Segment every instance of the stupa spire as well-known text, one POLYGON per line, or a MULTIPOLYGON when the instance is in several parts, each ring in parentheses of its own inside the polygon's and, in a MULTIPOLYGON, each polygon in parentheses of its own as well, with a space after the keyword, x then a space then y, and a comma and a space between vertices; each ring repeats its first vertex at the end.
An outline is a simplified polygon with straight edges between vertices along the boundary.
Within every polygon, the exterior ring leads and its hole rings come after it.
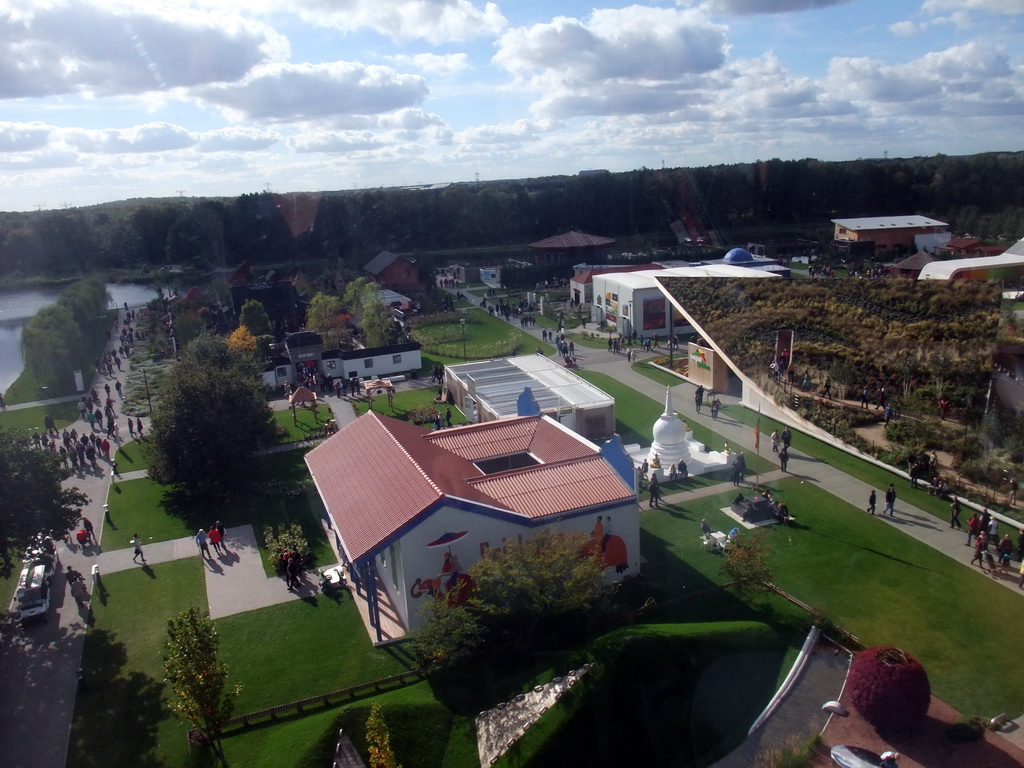
POLYGON ((674 412, 672 400, 672 392, 671 387, 666 386, 665 406, 665 410, 664 415, 672 416, 674 412))

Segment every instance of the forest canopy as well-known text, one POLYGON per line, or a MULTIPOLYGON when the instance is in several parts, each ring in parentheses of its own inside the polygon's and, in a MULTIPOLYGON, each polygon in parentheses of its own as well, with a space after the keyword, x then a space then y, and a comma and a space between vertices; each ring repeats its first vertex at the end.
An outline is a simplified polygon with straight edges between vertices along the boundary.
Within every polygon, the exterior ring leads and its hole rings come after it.
POLYGON ((1024 151, 956 157, 947 156, 826 162, 810 159, 712 166, 457 184, 434 189, 387 189, 293 194, 253 193, 233 198, 136 201, 40 212, 0 213, 0 277, 40 275, 64 276, 97 270, 153 270, 173 263, 205 269, 242 263, 269 264, 327 261, 359 269, 382 249, 406 254, 479 247, 508 249, 491 257, 521 255, 528 243, 571 229, 618 238, 625 247, 675 247, 672 222, 699 220, 701 228, 719 231, 732 245, 761 228, 783 230, 825 243, 832 237, 830 218, 906 214, 927 215, 948 222, 953 231, 982 238, 1017 239, 1024 237, 1024 151))

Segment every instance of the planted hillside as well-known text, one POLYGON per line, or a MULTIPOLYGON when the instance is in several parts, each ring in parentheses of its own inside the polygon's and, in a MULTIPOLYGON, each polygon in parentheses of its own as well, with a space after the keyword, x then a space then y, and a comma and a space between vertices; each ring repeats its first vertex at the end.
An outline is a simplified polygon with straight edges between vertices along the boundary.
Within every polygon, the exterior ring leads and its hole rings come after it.
MULTIPOLYGON (((853 432, 856 427, 885 420, 891 445, 876 447, 886 461, 902 465, 932 449, 956 451, 957 469, 978 457, 984 446, 977 436, 990 379, 1000 318, 1000 289, 997 283, 956 281, 870 280, 769 280, 665 278, 664 283, 706 337, 725 352, 731 362, 779 402, 798 409, 804 417, 849 442, 870 448, 853 432), (784 381, 776 377, 771 365, 775 357, 776 333, 782 330, 794 331, 793 355, 784 381), (884 389, 884 405, 892 406, 887 415, 878 402, 884 389), (791 398, 792 394, 821 396, 791 398), (945 414, 938 405, 946 400, 945 414), (972 427, 969 440, 964 427, 972 427), (867 408, 861 397, 867 391, 867 408)), ((998 436, 985 434, 988 445, 999 445, 998 436)))

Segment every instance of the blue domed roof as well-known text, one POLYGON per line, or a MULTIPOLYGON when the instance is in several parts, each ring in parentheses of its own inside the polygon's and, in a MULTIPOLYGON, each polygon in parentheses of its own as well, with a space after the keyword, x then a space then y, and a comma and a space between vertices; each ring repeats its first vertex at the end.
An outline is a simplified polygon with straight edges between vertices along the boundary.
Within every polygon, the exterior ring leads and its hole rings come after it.
POLYGON ((754 261, 753 255, 746 249, 737 247, 730 250, 724 257, 723 261, 727 263, 738 263, 754 261))

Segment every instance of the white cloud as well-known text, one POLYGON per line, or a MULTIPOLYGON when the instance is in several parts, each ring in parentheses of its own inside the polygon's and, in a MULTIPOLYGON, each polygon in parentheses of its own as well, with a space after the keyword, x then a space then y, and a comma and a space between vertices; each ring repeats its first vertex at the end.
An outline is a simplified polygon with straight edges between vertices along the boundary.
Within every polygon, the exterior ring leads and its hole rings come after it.
POLYGON ((307 23, 348 32, 364 28, 372 29, 399 42, 423 39, 433 44, 467 40, 475 37, 496 35, 504 29, 507 23, 496 4, 488 2, 481 8, 466 0, 299 0, 293 7, 307 23))
POLYGON ((292 122, 316 120, 351 114, 362 115, 384 113, 416 105, 426 97, 427 87, 422 77, 398 73, 387 67, 340 61, 323 64, 277 64, 261 67, 239 82, 210 85, 195 91, 205 101, 236 113, 247 119, 274 122, 292 122))
POLYGON ((1005 15, 1009 16, 1024 14, 1024 5, 1018 0, 925 0, 922 6, 922 11, 934 13, 965 11, 979 11, 997 15, 1005 15))
POLYGON ((441 76, 453 76, 469 68, 469 58, 467 53, 459 53, 443 55, 428 53, 422 53, 413 55, 400 54, 387 57, 387 59, 396 63, 411 66, 428 73, 441 76))
POLYGON ((53 128, 40 122, 25 123, 5 122, 0 122, 0 152, 23 152, 41 149, 47 145, 53 128))
POLYGON ((762 14, 772 14, 814 10, 851 2, 853 0, 712 0, 711 7, 716 12, 735 15, 762 14))
POLYGON ((196 138, 181 126, 159 122, 135 126, 125 129, 90 130, 80 129, 70 129, 62 133, 65 142, 84 153, 111 154, 123 155, 128 154, 163 152, 191 147, 197 143, 196 138))
POLYGON ((8 156, 0 156, 0 169, 16 172, 23 172, 47 169, 73 167, 78 165, 78 154, 65 149, 47 149, 42 151, 8 156))
POLYGON ((623 9, 596 10, 586 21, 561 16, 548 23, 509 30, 499 40, 494 62, 514 74, 522 76, 538 72, 571 88, 579 88, 613 79, 637 81, 674 81, 687 74, 706 72, 720 66, 725 56, 724 27, 712 23, 702 12, 633 6, 623 9))
POLYGON ((371 132, 346 132, 325 131, 306 133, 290 138, 287 143, 293 151, 301 153, 343 153, 357 151, 363 151, 381 148, 385 145, 371 132))
POLYGON ((1019 93, 1022 89, 1022 71, 1011 69, 1007 55, 1001 50, 974 41, 965 45, 927 54, 916 60, 894 65, 867 58, 834 58, 829 65, 827 79, 830 92, 859 102, 919 102, 925 100, 935 101, 953 96, 958 104, 964 104, 966 99, 980 98, 1002 84, 1019 93))
POLYGON ((457 132, 454 136, 455 142, 461 146, 484 145, 493 147, 493 145, 519 145, 532 142, 555 129, 557 124, 550 120, 528 120, 522 119, 506 124, 499 124, 481 125, 457 132))
POLYGON ((201 152, 235 152, 258 151, 271 147, 279 141, 281 137, 277 132, 250 127, 228 127, 201 133, 198 138, 197 149, 201 152))
POLYGON ((893 34, 899 37, 911 37, 924 30, 925 26, 911 21, 901 21, 893 23, 889 27, 889 31, 893 34))
POLYGON ((147 11, 108 7, 79 0, 68 0, 50 5, 38 5, 23 13, 8 9, 0 33, 0 98, 23 98, 78 93, 101 96, 130 94, 237 79, 259 63, 287 56, 288 46, 284 38, 266 25, 231 14, 201 12, 185 9, 161 9, 159 16, 147 11))

